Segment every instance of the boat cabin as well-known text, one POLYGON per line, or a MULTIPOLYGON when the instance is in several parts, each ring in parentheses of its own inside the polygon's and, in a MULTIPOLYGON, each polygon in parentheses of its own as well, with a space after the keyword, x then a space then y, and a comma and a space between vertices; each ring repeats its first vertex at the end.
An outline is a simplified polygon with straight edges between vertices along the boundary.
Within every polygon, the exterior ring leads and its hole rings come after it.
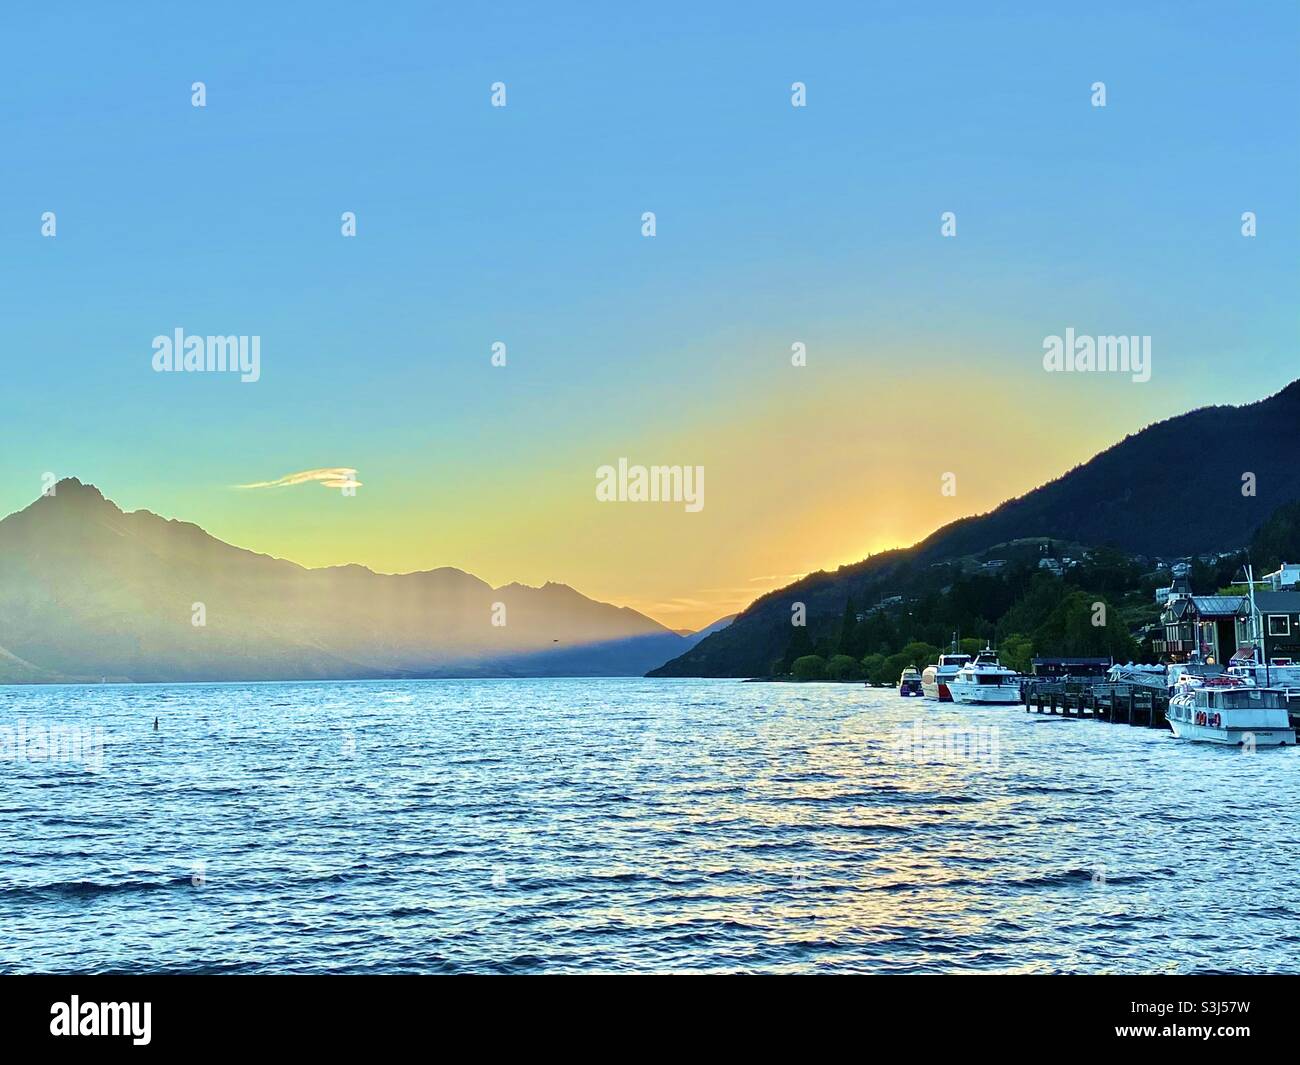
POLYGON ((1286 710, 1289 704, 1286 693, 1280 690, 1251 687, 1224 687, 1206 686, 1193 691, 1193 704, 1196 710, 1220 711, 1265 710, 1286 710))

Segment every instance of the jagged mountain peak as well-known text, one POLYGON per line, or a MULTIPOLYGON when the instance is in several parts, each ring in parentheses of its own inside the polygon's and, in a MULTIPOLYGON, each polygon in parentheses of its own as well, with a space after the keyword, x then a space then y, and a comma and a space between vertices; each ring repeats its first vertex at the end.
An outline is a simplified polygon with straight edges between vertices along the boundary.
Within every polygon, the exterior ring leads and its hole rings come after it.
POLYGON ((49 492, 44 493, 35 500, 33 504, 46 504, 62 502, 86 503, 95 504, 109 502, 97 486, 91 483, 85 482, 74 476, 69 476, 57 480, 49 492))
POLYGON ((95 487, 70 476, 56 483, 53 492, 0 522, 0 683, 113 679, 140 681, 308 679, 458 675, 638 675, 681 652, 689 643, 637 611, 589 599, 567 585, 549 581, 541 590, 513 584, 519 596, 501 595, 486 582, 452 566, 405 574, 380 574, 358 563, 312 569, 224 543, 194 524, 138 510, 125 514, 95 487), (495 609, 502 598, 511 604, 507 619, 495 609), (193 621, 201 603, 202 625, 193 621))

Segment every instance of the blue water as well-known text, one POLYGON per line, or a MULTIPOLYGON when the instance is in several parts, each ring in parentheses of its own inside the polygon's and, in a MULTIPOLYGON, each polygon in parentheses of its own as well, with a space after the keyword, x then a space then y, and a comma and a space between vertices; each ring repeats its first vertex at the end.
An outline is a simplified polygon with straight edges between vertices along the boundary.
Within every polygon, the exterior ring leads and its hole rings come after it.
POLYGON ((526 680, 0 688, 0 726, 102 728, 101 753, 51 758, 10 738, 0 768, 0 971, 446 972, 659 971, 1095 972, 1300 971, 1297 752, 1248 753, 1184 744, 1157 730, 1038 718, 1018 708, 957 709, 851 685, 766 685, 711 681, 526 680), (940 729, 996 727, 965 747, 916 750, 900 744, 917 722, 940 729))

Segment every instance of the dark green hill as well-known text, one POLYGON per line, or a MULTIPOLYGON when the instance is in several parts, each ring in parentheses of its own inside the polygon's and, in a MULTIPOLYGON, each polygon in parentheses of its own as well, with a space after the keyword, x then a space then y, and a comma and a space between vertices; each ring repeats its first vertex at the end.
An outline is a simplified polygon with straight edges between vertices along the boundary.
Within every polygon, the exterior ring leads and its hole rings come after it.
POLYGON ((920 598, 939 594, 954 581, 953 559, 980 554, 997 545, 1038 537, 1113 548, 1131 555, 1178 557, 1244 548, 1258 528, 1281 506, 1300 499, 1300 380, 1273 396, 1249 405, 1204 408, 1146 427, 1053 481, 986 514, 952 522, 913 547, 883 553, 832 573, 819 572, 758 599, 727 627, 648 675, 653 676, 762 676, 785 653, 791 640, 791 605, 805 603, 810 629, 822 631, 842 614, 850 596, 862 607, 894 595, 920 598), (1243 495, 1243 475, 1254 474, 1255 495, 1243 495))

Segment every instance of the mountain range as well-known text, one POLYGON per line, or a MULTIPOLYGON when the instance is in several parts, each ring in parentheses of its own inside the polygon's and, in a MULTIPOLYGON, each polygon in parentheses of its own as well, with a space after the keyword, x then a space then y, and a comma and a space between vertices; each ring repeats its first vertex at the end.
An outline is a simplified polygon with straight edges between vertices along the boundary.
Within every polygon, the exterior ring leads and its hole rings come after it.
POLYGON ((674 632, 633 609, 597 602, 562 584, 492 586, 454 567, 390 576, 356 565, 312 569, 226 544, 195 525, 140 511, 125 513, 92 486, 68 477, 28 507, 0 521, 0 682, 191 681, 489 676, 760 676, 788 647, 792 604, 803 603, 811 622, 839 617, 850 598, 865 604, 920 584, 937 566, 1035 536, 1165 558, 1240 549, 1275 509, 1300 498, 1300 385, 1299 381, 1257 404, 1203 408, 1144 428, 1057 479, 989 512, 953 522, 911 547, 884 552, 831 573, 817 572, 760 598, 740 614, 693 633, 674 632))
POLYGON ((125 513, 93 487, 70 477, 23 510, 0 520, 0 683, 116 681, 145 682, 465 676, 560 676, 639 675, 687 649, 716 626, 688 636, 672 631, 637 611, 591 600, 564 584, 492 586, 454 567, 399 575, 380 574, 358 565, 311 569, 226 544, 191 523, 169 520, 145 510, 125 513))
POLYGON ((1300 379, 1269 398, 1242 406, 1211 406, 1162 421, 1133 434, 1055 480, 982 515, 965 518, 946 525, 912 547, 884 552, 831 573, 819 572, 763 596, 739 614, 731 625, 703 640, 649 676, 762 676, 790 641, 792 604, 803 602, 809 622, 839 618, 851 596, 860 605, 903 591, 933 566, 1019 540, 1044 537, 1095 547, 1114 547, 1131 554, 1167 558, 1241 549, 1276 509, 1300 498, 1300 379))

